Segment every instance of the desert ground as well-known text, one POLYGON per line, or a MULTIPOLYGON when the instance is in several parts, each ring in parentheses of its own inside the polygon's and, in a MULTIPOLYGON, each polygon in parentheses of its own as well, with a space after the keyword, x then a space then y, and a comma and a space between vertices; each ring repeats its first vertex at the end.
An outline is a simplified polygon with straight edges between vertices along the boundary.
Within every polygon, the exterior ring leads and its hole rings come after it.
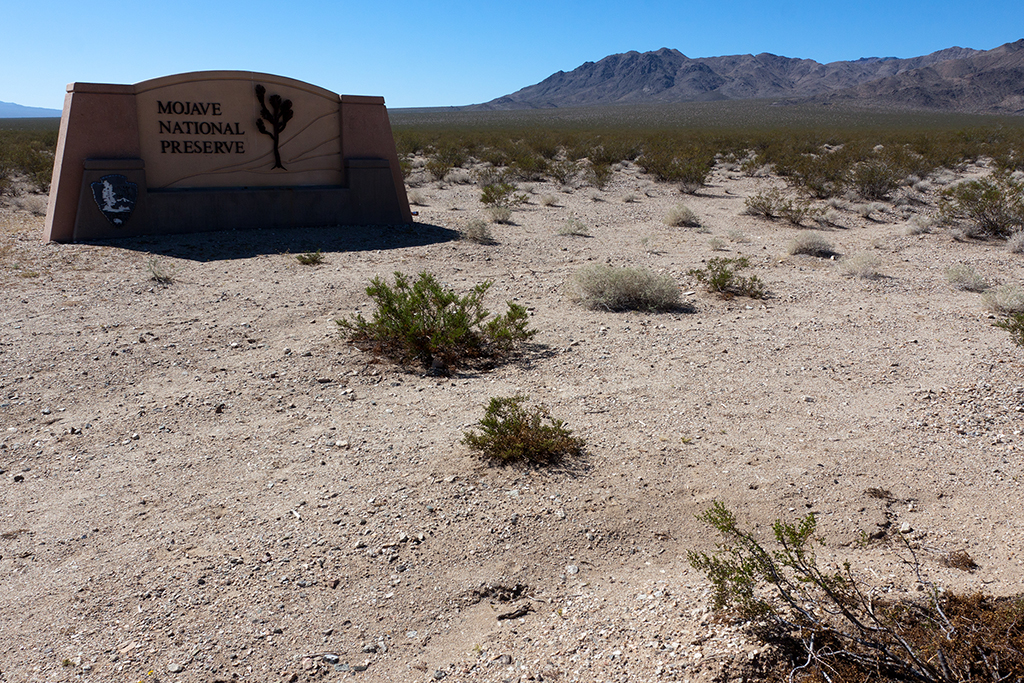
POLYGON ((799 227, 744 214, 745 198, 783 182, 721 166, 695 197, 620 164, 606 187, 530 182, 510 224, 492 224, 493 245, 458 238, 485 211, 469 168, 440 183, 416 169, 409 180, 417 224, 390 228, 338 228, 125 239, 93 244, 45 244, 38 197, 5 198, 0 223, 0 681, 520 681, 756 681, 774 656, 740 624, 710 613, 710 583, 686 561, 688 550, 713 550, 717 536, 695 517, 719 499, 764 538, 773 520, 818 516, 821 563, 849 562, 865 583, 891 595, 921 594, 896 538, 905 537, 918 554, 927 580, 947 589, 1003 595, 1024 593, 1024 468, 1024 356, 975 293, 950 286, 946 270, 965 263, 992 284, 1024 282, 1024 258, 999 241, 966 238, 954 229, 931 225, 939 190, 958 179, 990 172, 983 162, 902 188, 865 217, 857 199, 834 203, 832 225, 799 227), (383 362, 345 342, 334 320, 374 310, 365 286, 395 272, 429 272, 460 293, 491 279, 486 304, 498 313, 510 299, 528 307, 537 335, 522 355, 491 369, 462 368, 447 376, 383 362), (582 461, 551 470, 489 465, 460 443, 491 397, 521 395, 544 405, 587 443, 582 461), (674 277, 691 309, 659 313, 592 311, 576 301, 569 286, 573 272, 594 263, 645 268, 674 277), (713 257, 746 257, 770 291, 766 299, 723 298, 705 291, 688 272, 713 257), (789 255, 788 241, 811 231, 835 245, 834 258, 789 255), (697 213, 702 227, 669 227, 664 216, 681 202, 697 213), (964 572, 945 561, 954 553, 967 552, 979 568, 964 572), (323 265, 302 266, 295 254, 322 250, 323 265))

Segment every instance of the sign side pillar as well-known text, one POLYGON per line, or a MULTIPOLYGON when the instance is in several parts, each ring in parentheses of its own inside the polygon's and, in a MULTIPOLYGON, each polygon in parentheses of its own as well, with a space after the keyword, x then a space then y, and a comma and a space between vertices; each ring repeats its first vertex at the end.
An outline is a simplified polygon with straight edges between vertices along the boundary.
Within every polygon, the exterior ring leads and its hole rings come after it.
POLYGON ((85 163, 85 159, 140 159, 141 155, 134 85, 73 83, 68 85, 62 115, 43 237, 45 241, 69 242, 73 240, 85 163))
POLYGON ((390 168, 402 221, 407 224, 413 221, 391 127, 383 97, 341 95, 342 131, 342 156, 344 160, 366 158, 375 158, 388 160, 390 168))

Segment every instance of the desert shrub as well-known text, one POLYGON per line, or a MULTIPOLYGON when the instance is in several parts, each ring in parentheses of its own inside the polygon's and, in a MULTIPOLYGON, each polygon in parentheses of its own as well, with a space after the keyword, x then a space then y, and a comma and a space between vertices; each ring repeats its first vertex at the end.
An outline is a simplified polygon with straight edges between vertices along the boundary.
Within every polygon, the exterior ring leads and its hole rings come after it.
POLYGON ((308 252, 296 255, 296 260, 303 265, 321 265, 324 261, 324 257, 322 251, 319 249, 313 252, 308 252))
POLYGON ((783 211, 792 207, 792 201, 784 196, 783 192, 777 188, 770 188, 758 192, 745 199, 745 213, 749 215, 760 216, 773 220, 782 216, 783 211))
POLYGON ((418 206, 426 206, 426 201, 425 196, 420 192, 415 190, 408 193, 408 199, 411 205, 418 206))
POLYGON ((164 261, 154 255, 147 261, 146 268, 149 275, 149 279, 158 284, 165 286, 172 284, 175 280, 175 269, 171 266, 167 265, 164 261))
POLYGON ((740 528, 734 514, 718 501, 697 518, 717 530, 723 539, 715 553, 689 551, 688 561, 711 580, 715 608, 734 608, 741 616, 765 624, 762 636, 795 646, 801 654, 790 678, 800 669, 828 681, 877 680, 901 680, 937 683, 1020 680, 1024 673, 1024 601, 1019 597, 1003 599, 943 592, 923 576, 921 565, 908 543, 904 547, 909 578, 924 587, 920 598, 887 599, 853 572, 849 563, 831 568, 819 566, 814 552, 816 519, 812 512, 793 525, 776 520, 771 529, 776 549, 768 549, 752 532, 740 528))
POLYGON ((932 233, 934 222, 931 217, 921 214, 916 214, 911 220, 906 230, 906 234, 911 236, 932 233))
POLYGON ((834 246, 822 236, 808 232, 803 232, 790 240, 787 246, 787 250, 789 254, 796 255, 803 254, 817 257, 828 258, 837 254, 834 246))
POLYGON ((1006 284, 991 288, 984 293, 983 300, 985 307, 992 312, 1004 314, 1011 314, 1024 313, 1024 289, 1020 285, 1006 284))
POLYGON ((861 197, 870 200, 879 200, 887 198, 892 191, 897 188, 904 176, 898 170, 888 163, 882 160, 875 159, 861 163, 854 167, 850 175, 850 184, 861 197))
POLYGON ((680 304, 679 288, 670 276, 638 268, 617 267, 596 264, 579 269, 572 277, 573 296, 588 308, 616 311, 632 310, 661 311, 677 309, 680 304))
POLYGON ((472 219, 460 232, 460 238, 464 240, 473 242, 478 244, 491 245, 496 243, 486 222, 480 219, 472 219))
POLYGON ((886 205, 876 202, 872 202, 870 203, 864 203, 853 205, 850 209, 866 220, 873 220, 872 216, 876 213, 884 210, 886 205))
POLYGON ((462 442, 490 461, 499 464, 553 465, 571 457, 580 457, 583 453, 585 444, 581 438, 573 436, 563 421, 553 417, 543 405, 528 410, 523 405, 529 397, 523 396, 508 397, 492 397, 479 424, 479 433, 464 432, 462 442))
POLYGON ((414 282, 400 272, 395 272, 393 286, 376 276, 365 291, 377 303, 372 319, 368 321, 359 313, 352 319, 340 319, 336 321, 343 333, 360 349, 376 353, 403 364, 416 364, 443 371, 457 365, 483 359, 494 359, 508 356, 537 333, 528 328, 528 314, 524 307, 510 302, 504 315, 491 317, 482 304, 483 297, 492 284, 490 280, 478 285, 463 297, 444 287, 431 275, 422 271, 414 282))
POLYGON ((767 294, 767 290, 763 282, 755 275, 747 277, 737 275, 736 271, 749 267, 749 259, 745 257, 732 258, 716 257, 707 260, 705 269, 691 269, 688 274, 704 284, 708 291, 718 293, 727 298, 734 296, 744 296, 757 299, 764 298, 767 294))
POLYGON ((579 171, 579 165, 574 161, 566 159, 553 162, 548 165, 548 173, 555 181, 564 186, 569 184, 579 171))
POLYGON ((1011 253, 1024 254, 1024 229, 1012 233, 1007 241, 1007 248, 1011 253))
POLYGON ((968 264, 956 264, 946 269, 945 273, 947 282, 956 289, 973 292, 982 292, 989 288, 989 283, 968 264))
POLYGON ((562 236, 585 237, 591 237, 590 232, 583 222, 576 218, 568 218, 558 230, 558 235, 562 236))
POLYGON ((546 194, 541 196, 539 203, 543 206, 548 207, 557 206, 557 197, 552 194, 546 194))
POLYGON ((718 237, 713 237, 708 240, 708 248, 713 251, 726 251, 728 247, 726 241, 718 237))
POLYGON ((995 326, 1006 330, 1010 333, 1011 339, 1017 346, 1024 346, 1024 312, 1009 315, 1006 319, 994 323, 995 326))
POLYGON ((997 176, 965 181, 943 191, 940 201, 940 215, 944 222, 951 224, 966 220, 978 233, 996 236, 1007 237, 1016 231, 1024 229, 1024 184, 1006 175, 997 176))
POLYGON ((512 183, 501 181, 486 184, 482 187, 481 196, 481 202, 486 206, 503 206, 511 208, 521 205, 527 201, 527 195, 523 193, 518 192, 518 188, 512 183))
POLYGON ((683 204, 678 204, 670 208, 665 218, 666 225, 674 227, 700 227, 700 221, 695 212, 687 206, 683 204))
POLYGON ((865 279, 876 279, 881 277, 879 259, 875 255, 868 252, 860 252, 851 255, 841 261, 840 266, 841 271, 847 276, 865 279))
POLYGON ((611 178, 613 170, 611 164, 606 161, 592 161, 587 169, 587 179, 590 184, 599 189, 604 189, 611 178))
POLYGON ((492 222, 498 224, 512 224, 512 208, 505 206, 489 206, 486 211, 489 217, 492 222))

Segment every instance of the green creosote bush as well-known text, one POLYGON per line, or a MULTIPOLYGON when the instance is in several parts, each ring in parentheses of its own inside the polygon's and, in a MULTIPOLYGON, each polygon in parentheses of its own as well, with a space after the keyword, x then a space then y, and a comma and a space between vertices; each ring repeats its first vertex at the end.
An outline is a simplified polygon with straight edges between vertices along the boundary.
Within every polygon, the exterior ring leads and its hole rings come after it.
POLYGON ((861 197, 870 200, 881 200, 887 198, 892 191, 897 188, 905 176, 890 164, 882 160, 875 159, 864 162, 855 166, 850 174, 850 184, 861 197))
POLYGON ((666 225, 673 227, 700 227, 700 221, 695 212, 687 206, 683 204, 677 204, 669 209, 666 215, 665 220, 666 225))
POLYGON ((343 333, 360 349, 381 355, 401 364, 416 364, 438 371, 446 371, 453 367, 484 359, 499 359, 512 354, 538 332, 528 329, 528 313, 524 307, 509 301, 507 313, 492 317, 482 304, 483 297, 492 284, 490 280, 478 285, 463 297, 444 287, 431 275, 422 271, 414 282, 400 272, 395 272, 393 285, 376 276, 366 290, 377 306, 370 321, 358 313, 353 319, 340 319, 336 321, 343 333))
POLYGON ((585 443, 581 438, 573 436, 563 421, 553 417, 543 405, 528 409, 523 406, 529 397, 520 395, 512 397, 492 397, 479 424, 480 433, 464 432, 462 442, 480 454, 485 459, 498 464, 554 465, 569 458, 582 456, 585 443))
POLYGON ((965 181, 943 191, 940 200, 940 217, 947 225, 965 221, 973 227, 975 233, 1000 237, 1009 237, 1016 231, 1024 229, 1024 184, 1005 174, 998 174, 991 177, 965 181))
POLYGON ((453 168, 461 166, 466 162, 467 157, 464 149, 460 146, 456 144, 449 144, 438 147, 430 157, 426 163, 426 169, 436 181, 442 181, 453 168))
POLYGON ((955 264, 946 269, 945 274, 947 282, 956 289, 964 291, 975 292, 983 292, 989 288, 989 283, 968 264, 955 264))
POLYGON ((650 311, 664 311, 680 309, 680 295, 678 286, 669 275, 654 273, 645 269, 594 264, 581 269, 572 274, 571 285, 573 298, 588 308, 615 311, 635 310, 650 311))
POLYGON ((302 254, 296 255, 296 258, 299 263, 303 265, 319 265, 324 263, 324 257, 322 251, 319 249, 314 252, 307 252, 302 254))
POLYGON ((770 220, 774 220, 782 216, 783 210, 792 206, 792 200, 787 199, 779 188, 770 188, 758 192, 745 199, 745 214, 757 216, 761 216, 770 220))
POLYGON ((838 253, 833 245, 823 237, 814 233, 802 232, 787 243, 787 252, 792 255, 808 255, 823 258, 830 258, 838 253))
POLYGON ((691 269, 688 274, 704 284, 708 291, 721 294, 724 298, 730 298, 734 296, 744 296, 756 299, 764 298, 767 294, 767 289, 763 282, 755 275, 745 277, 737 275, 736 271, 749 267, 749 259, 745 257, 732 258, 716 257, 708 260, 704 269, 691 269))
POLYGON ((1024 312, 1009 315, 1006 319, 992 323, 997 327, 1007 330, 1010 333, 1011 339, 1017 346, 1024 346, 1024 312))
POLYGON ((820 567, 814 554, 816 518, 812 512, 793 525, 777 519, 771 528, 775 549, 770 549, 751 532, 740 528, 734 514, 718 501, 697 518, 717 530, 723 539, 714 553, 688 551, 689 564, 705 574, 712 583, 714 607, 734 609, 741 617, 761 623, 761 638, 788 644, 800 652, 789 680, 801 670, 817 681, 896 680, 942 683, 1021 680, 1024 675, 1024 601, 1019 596, 1001 600, 980 595, 964 596, 942 591, 924 577, 921 564, 909 543, 903 539, 907 557, 900 557, 914 582, 923 588, 920 597, 897 599, 880 597, 881 592, 853 572, 849 563, 831 568, 820 567))
POLYGON ((461 239, 479 244, 490 245, 497 244, 493 236, 487 223, 481 219, 472 219, 460 233, 461 239))

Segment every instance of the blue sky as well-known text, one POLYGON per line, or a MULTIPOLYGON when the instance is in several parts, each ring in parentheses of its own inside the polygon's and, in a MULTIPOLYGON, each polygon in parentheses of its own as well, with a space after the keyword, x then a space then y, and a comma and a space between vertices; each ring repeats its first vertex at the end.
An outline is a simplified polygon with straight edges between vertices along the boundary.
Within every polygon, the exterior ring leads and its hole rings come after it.
POLYGON ((675 48, 692 57, 765 52, 826 62, 872 56, 912 57, 953 46, 987 49, 1024 38, 1024 2, 1013 0, 969 3, 947 0, 825 3, 820 0, 775 2, 739 0, 656 0, 569 2, 411 1, 226 1, 105 2, 13 0, 5 4, 3 38, 0 42, 0 101, 60 109, 67 82, 133 83, 175 73, 200 70, 247 70, 273 73, 300 79, 343 94, 384 95, 389 107, 439 106, 481 103, 613 53, 675 48))

